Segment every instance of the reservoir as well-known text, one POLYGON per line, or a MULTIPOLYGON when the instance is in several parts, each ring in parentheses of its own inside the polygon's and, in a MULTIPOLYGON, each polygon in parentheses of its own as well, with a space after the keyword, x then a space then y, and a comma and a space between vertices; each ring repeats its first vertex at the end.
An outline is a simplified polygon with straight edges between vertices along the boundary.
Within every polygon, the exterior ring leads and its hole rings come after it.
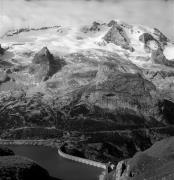
POLYGON ((104 170, 93 166, 89 166, 85 164, 80 163, 69 160, 63 158, 58 155, 57 150, 49 147, 38 146, 24 145, 10 145, 7 147, 14 151, 16 155, 24 156, 33 160, 42 167, 46 169, 49 173, 52 176, 58 178, 62 180, 98 180, 100 175, 104 170))

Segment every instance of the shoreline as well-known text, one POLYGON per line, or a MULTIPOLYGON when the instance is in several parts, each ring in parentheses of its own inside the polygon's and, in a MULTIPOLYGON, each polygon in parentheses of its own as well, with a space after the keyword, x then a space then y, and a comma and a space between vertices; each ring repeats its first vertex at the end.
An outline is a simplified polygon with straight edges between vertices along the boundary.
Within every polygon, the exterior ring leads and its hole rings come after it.
POLYGON ((108 164, 106 163, 99 162, 92 160, 84 158, 83 158, 69 154, 66 153, 62 151, 63 144, 59 149, 58 147, 58 152, 59 156, 63 157, 63 158, 71 160, 77 162, 85 164, 96 167, 101 168, 107 170, 108 168, 108 164))
POLYGON ((0 145, 16 145, 18 146, 23 145, 40 146, 52 148, 57 148, 57 154, 63 158, 68 159, 75 162, 89 165, 90 166, 91 166, 103 169, 104 170, 102 174, 100 175, 99 179, 104 180, 108 179, 108 177, 110 173, 108 173, 108 164, 103 163, 99 162, 84 158, 81 158, 77 156, 75 156, 62 152, 61 147, 64 145, 58 140, 51 139, 43 140, 45 139, 35 140, 8 140, 0 139, 0 145))
POLYGON ((0 145, 28 145, 37 146, 41 146, 53 148, 58 148, 58 149, 60 148, 62 143, 60 141, 51 139, 43 140, 45 139, 35 140, 8 140, 0 139, 0 145))
POLYGON ((64 153, 61 148, 63 147, 63 145, 60 141, 56 140, 50 140, 52 139, 45 140, 39 139, 41 140, 6 140, 0 139, 0 145, 19 145, 17 146, 23 145, 40 146, 53 148, 57 148, 59 156, 60 156, 66 159, 72 159, 70 160, 74 161, 91 165, 105 169, 106 169, 107 164, 95 161, 89 159, 83 158, 76 156, 74 156, 70 154, 64 153), (96 163, 100 165, 92 165, 96 163), (90 164, 89 162, 90 160, 90 164))

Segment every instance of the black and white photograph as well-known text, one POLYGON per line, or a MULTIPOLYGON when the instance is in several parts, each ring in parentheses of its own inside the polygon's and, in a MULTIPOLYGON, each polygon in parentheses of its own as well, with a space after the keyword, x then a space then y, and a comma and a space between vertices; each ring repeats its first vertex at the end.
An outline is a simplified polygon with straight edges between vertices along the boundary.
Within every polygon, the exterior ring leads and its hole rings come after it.
POLYGON ((174 180, 174 0, 0 0, 0 180, 174 180))

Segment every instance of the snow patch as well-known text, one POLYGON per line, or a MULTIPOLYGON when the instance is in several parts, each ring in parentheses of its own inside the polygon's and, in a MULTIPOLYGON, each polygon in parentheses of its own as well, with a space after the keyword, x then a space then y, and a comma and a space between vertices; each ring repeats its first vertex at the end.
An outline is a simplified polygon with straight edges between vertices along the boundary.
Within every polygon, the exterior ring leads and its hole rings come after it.
POLYGON ((173 60, 174 62, 174 46, 167 46, 164 50, 164 52, 163 52, 165 56, 168 60, 173 60))

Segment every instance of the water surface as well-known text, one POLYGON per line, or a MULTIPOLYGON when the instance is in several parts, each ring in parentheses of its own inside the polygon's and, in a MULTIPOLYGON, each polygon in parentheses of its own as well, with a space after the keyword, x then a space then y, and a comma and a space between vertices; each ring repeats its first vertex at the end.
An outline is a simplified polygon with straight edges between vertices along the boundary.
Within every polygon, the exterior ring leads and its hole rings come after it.
POLYGON ((51 176, 59 178, 63 180, 98 180, 99 175, 101 174, 103 170, 102 169, 80 163, 65 159, 61 157, 57 154, 57 149, 53 149, 48 147, 37 146, 21 145, 20 146, 14 145, 10 145, 9 148, 13 150, 16 155, 19 155, 27 157, 33 160, 48 171, 51 176))

